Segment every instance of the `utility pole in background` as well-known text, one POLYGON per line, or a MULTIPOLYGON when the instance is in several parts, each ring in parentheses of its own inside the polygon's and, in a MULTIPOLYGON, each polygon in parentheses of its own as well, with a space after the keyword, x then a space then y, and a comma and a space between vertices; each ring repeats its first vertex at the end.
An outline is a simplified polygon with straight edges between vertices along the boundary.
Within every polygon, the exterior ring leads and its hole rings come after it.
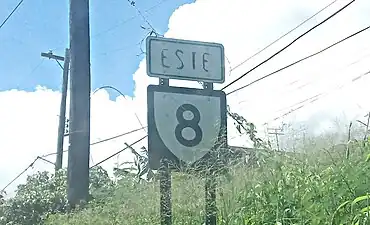
POLYGON ((370 112, 364 116, 366 118, 367 116, 367 122, 365 123, 359 120, 356 121, 358 122, 364 126, 365 126, 365 132, 363 140, 363 147, 365 147, 365 142, 367 141, 368 137, 370 122, 370 112))
POLYGON ((70 72, 70 94, 69 139, 68 168, 68 200, 73 208, 77 205, 87 203, 89 196, 89 166, 90 144, 90 97, 91 85, 90 62, 90 45, 89 22, 89 0, 69 0, 69 12, 70 56, 71 63, 70 72))
POLYGON ((60 105, 59 122, 58 128, 57 149, 57 153, 55 165, 55 169, 56 171, 62 168, 63 156, 63 149, 65 132, 65 125, 66 121, 65 117, 66 113, 66 101, 68 86, 69 61, 69 50, 68 47, 65 51, 65 57, 55 55, 50 51, 47 53, 41 53, 41 57, 46 57, 50 59, 55 59, 56 61, 63 70, 62 91, 61 101, 60 105), (59 62, 58 60, 64 61, 64 65, 62 66, 59 62))
POLYGON ((370 117, 370 112, 363 117, 367 117, 367 119, 366 128, 364 138, 364 142, 365 144, 366 139, 367 141, 369 129, 370 117))
POLYGON ((283 132, 283 128, 267 128, 268 134, 273 135, 275 135, 276 142, 277 146, 277 150, 280 151, 279 138, 278 134, 279 135, 283 135, 285 134, 281 132, 283 132), (269 131, 274 131, 272 132, 269 131))

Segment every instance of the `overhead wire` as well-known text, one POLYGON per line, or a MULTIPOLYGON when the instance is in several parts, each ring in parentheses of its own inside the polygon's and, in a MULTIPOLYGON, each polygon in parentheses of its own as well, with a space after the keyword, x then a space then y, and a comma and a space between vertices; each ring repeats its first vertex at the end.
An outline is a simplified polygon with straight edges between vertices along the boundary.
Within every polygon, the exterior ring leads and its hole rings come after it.
MULTIPOLYGON (((91 39, 94 39, 100 36, 110 32, 123 25, 127 23, 140 16, 140 15, 137 14, 121 21, 114 25, 104 30, 91 35, 91 39)), ((162 4, 170 0, 163 0, 158 3, 144 10, 144 13, 148 13, 162 4)), ((123 47, 113 50, 113 52, 118 51, 124 50, 132 46, 126 46, 124 47, 123 47)), ((62 46, 51 49, 53 50, 53 51, 61 49, 64 49, 64 47, 62 46)), ((108 53, 105 52, 103 53, 99 53, 99 55, 103 55, 108 53)), ((140 44, 142 42, 138 42, 140 43, 135 44, 135 46, 140 44)))
POLYGON ((141 17, 144 21, 146 24, 147 22, 147 24, 154 33, 157 34, 156 30, 154 28, 148 20, 142 13, 136 5, 136 4, 129 0, 128 2, 130 2, 132 7, 134 7, 137 12, 141 17))
POLYGON ((115 139, 116 139, 123 136, 134 133, 135 132, 142 130, 146 128, 147 128, 147 126, 143 126, 143 127, 133 130, 126 132, 122 134, 121 134, 108 138, 98 141, 91 143, 91 146, 94 145, 109 141, 115 139))
POLYGON ((334 43, 319 51, 298 60, 273 72, 259 78, 245 85, 227 93, 227 95, 229 95, 247 87, 262 80, 279 72, 288 68, 301 62, 319 54, 341 43, 363 32, 369 29, 370 29, 370 26, 368 26, 364 28, 342 39, 334 43))
MULTIPOLYGON (((120 22, 113 26, 105 30, 100 32, 93 35, 92 34, 92 38, 95 38, 102 35, 107 33, 123 25, 140 16, 141 15, 137 14, 133 16, 120 22)), ((165 2, 170 0, 163 0, 155 5, 143 11, 146 13, 154 9, 165 2)))
MULTIPOLYGON (((103 86, 102 86, 96 89, 92 94, 92 95, 96 93, 98 91, 102 89, 110 89, 114 90, 120 94, 127 102, 128 99, 126 97, 121 91, 114 87, 109 85, 105 85, 103 86)), ((142 128, 145 129, 142 123, 141 124, 141 120, 140 120, 136 111, 134 111, 135 116, 139 123, 142 128)))
POLYGON ((11 12, 5 19, 2 23, 1 22, 0 29, 1 29, 11 17, 21 5, 24 1, 25 0, 21 0, 11 12))
POLYGON ((115 153, 101 161, 90 167, 90 169, 95 167, 105 162, 110 159, 119 154, 125 150, 131 147, 136 144, 145 139, 148 135, 145 135, 145 136, 132 143, 131 145, 127 146, 121 150, 115 153))
POLYGON ((223 87, 221 90, 223 90, 228 87, 237 82, 248 74, 267 62, 282 52, 293 44, 298 40, 309 33, 310 32, 323 24, 329 20, 342 11, 356 1, 354 0, 351 1, 344 6, 319 23, 314 26, 302 34, 300 35, 287 45, 269 57, 251 69, 223 87))
MULTIPOLYGON (((352 66, 370 57, 370 53, 368 53, 359 58, 344 66, 345 67, 336 68, 335 71, 342 71, 342 70, 352 66)), ((306 82, 297 87, 292 90, 290 90, 280 93, 281 94, 291 93, 291 92, 299 90, 320 80, 323 78, 325 78, 324 76, 320 76, 320 78, 306 82)), ((287 89, 286 86, 291 86, 298 82, 298 80, 294 80, 296 81, 291 82, 287 85, 284 87, 283 87, 285 91, 287 89)), ((239 101, 238 105, 239 104, 244 104, 244 103, 249 101, 253 99, 244 99, 246 100, 239 101)), ((367 51, 370 48, 366 48, 367 51)))
MULTIPOLYGON (((338 87, 337 87, 330 91, 319 93, 321 94, 316 94, 316 95, 305 100, 302 102, 308 102, 296 108, 292 109, 285 113, 269 121, 275 121, 300 109, 308 105, 313 103, 322 98, 330 94, 331 91, 337 90, 342 88, 348 84, 351 84, 362 78, 362 77, 370 74, 370 70, 366 72, 361 74, 362 75, 357 76, 354 78, 348 83, 346 83, 338 87)), ((298 105, 298 103, 297 103, 292 106, 297 105, 298 105)))
MULTIPOLYGON (((37 156, 33 162, 28 166, 20 173, 14 178, 6 185, 1 189, 0 193, 1 193, 13 183, 21 176, 30 168, 34 166, 35 162, 37 162, 39 159, 54 165, 54 163, 46 159, 45 158, 45 157, 57 154, 55 153, 49 153, 51 154, 46 154, 41 156, 37 156)), ((116 136, 112 137, 99 141, 95 142, 89 145, 93 145, 101 143, 107 141, 123 136, 137 131, 142 129, 144 128, 138 128, 140 129, 133 130, 116 136)), ((91 167, 92 168, 97 166, 111 158, 120 153, 128 148, 128 147, 125 148, 112 155, 100 162, 91 167)), ((146 134, 144 137, 136 141, 130 145, 130 147, 141 141, 148 136, 146 134)), ((69 150, 65 150, 64 152, 65 152, 69 150)))
MULTIPOLYGON (((137 129, 131 130, 127 132, 114 136, 101 140, 91 143, 90 146, 98 144, 109 141, 115 139, 116 139, 123 136, 136 132, 144 129, 148 127, 146 126, 142 127, 137 129)), ((53 152, 55 153, 50 153, 40 156, 42 157, 46 157, 51 156, 57 154, 57 153, 53 152)), ((69 150, 65 150, 62 152, 66 152, 69 150)))
POLYGON ((234 70, 242 65, 262 52, 280 40, 300 27, 312 19, 326 9, 339 0, 334 0, 323 8, 308 18, 306 19, 295 27, 284 34, 269 44, 268 45, 257 52, 249 57, 248 58, 237 65, 231 68, 230 72, 234 70))
POLYGON ((33 167, 34 163, 40 158, 36 157, 36 159, 20 173, 6 185, 1 189, 0 193, 4 192, 6 188, 7 188, 21 176, 30 168, 33 167))

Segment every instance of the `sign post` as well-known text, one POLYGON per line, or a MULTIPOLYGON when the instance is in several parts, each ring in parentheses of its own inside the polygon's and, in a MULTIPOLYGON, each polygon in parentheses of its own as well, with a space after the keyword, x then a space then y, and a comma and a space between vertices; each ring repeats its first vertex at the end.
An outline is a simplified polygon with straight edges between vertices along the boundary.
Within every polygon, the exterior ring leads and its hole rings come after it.
POLYGON ((171 170, 182 171, 178 168, 199 170, 206 173, 205 193, 206 205, 205 225, 216 225, 216 189, 215 168, 210 167, 218 160, 214 153, 227 145, 226 131, 227 125, 226 94, 222 91, 213 90, 213 83, 223 83, 225 79, 224 68, 224 49, 222 44, 153 37, 147 37, 147 72, 149 76, 159 77, 159 85, 149 85, 147 89, 148 117, 148 145, 149 165, 152 169, 160 171, 161 215, 161 225, 172 225, 171 196, 171 170), (169 85, 169 79, 200 81, 204 83, 202 89, 179 87, 173 87, 169 85))

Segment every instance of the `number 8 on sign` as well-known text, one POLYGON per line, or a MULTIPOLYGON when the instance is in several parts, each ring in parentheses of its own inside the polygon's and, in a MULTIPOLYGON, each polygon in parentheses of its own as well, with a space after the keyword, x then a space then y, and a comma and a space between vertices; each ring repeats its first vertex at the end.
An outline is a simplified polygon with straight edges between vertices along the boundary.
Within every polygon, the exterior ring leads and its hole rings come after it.
POLYGON ((161 159, 165 158, 178 166, 184 163, 190 165, 203 158, 206 159, 208 153, 218 146, 222 136, 227 134, 224 131, 227 125, 226 106, 226 96, 224 92, 216 90, 208 90, 176 87, 148 85, 148 118, 148 155, 150 168, 155 169, 159 168, 161 159))
POLYGON ((199 125, 200 119, 200 113, 198 109, 193 105, 189 104, 183 104, 178 108, 176 112, 176 116, 178 123, 175 129, 175 135, 177 140, 183 145, 187 147, 193 147, 199 144, 202 140, 203 134, 201 129, 199 125), (189 128, 193 130, 195 134, 193 139, 189 140, 185 138, 184 137, 183 132, 185 128, 189 128), (184 112, 187 112, 185 111, 189 111, 193 114, 193 118, 188 120, 184 118, 184 112))

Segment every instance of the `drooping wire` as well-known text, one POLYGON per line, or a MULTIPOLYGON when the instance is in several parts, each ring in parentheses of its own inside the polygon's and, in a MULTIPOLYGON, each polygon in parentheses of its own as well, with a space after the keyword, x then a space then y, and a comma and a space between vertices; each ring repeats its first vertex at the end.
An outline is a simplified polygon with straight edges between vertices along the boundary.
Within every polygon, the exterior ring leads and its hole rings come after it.
POLYGON ((150 27, 152 34, 153 32, 156 36, 157 34, 157 33, 153 26, 151 24, 148 20, 142 13, 136 5, 136 3, 134 1, 130 0, 128 0, 128 1, 132 7, 134 7, 137 12, 148 26, 150 27))
POLYGON ((237 65, 233 67, 232 67, 230 72, 234 70, 242 65, 262 52, 289 34, 297 29, 310 20, 329 7, 339 0, 335 0, 333 1, 317 12, 313 15, 306 19, 295 27, 269 44, 265 47, 243 61, 237 65))
MULTIPOLYGON (((92 95, 96 93, 98 91, 102 89, 110 89, 114 90, 120 94, 127 102, 128 99, 126 97, 121 91, 114 87, 109 85, 105 85, 105 86, 100 87, 95 90, 92 94, 92 95)), ((142 128, 146 131, 143 125, 140 120, 136 111, 134 111, 135 116, 139 123, 141 127, 142 128)))
MULTIPOLYGON (((21 176, 30 168, 34 166, 34 165, 37 161, 37 160, 41 159, 49 163, 55 164, 51 162, 42 158, 46 156, 37 156, 35 160, 20 173, 14 178, 6 185, 1 189, 0 193, 3 193, 5 190, 7 188, 13 183, 21 176)), ((117 152, 103 160, 90 167, 90 169, 95 167, 99 165, 113 157, 121 153, 121 152, 134 145, 141 141, 147 137, 147 135, 145 135, 145 136, 134 142, 132 144, 117 152)), ((55 154, 54 152, 53 154, 55 154)))
POLYGON ((319 54, 341 43, 363 32, 369 29, 370 29, 370 26, 368 26, 336 42, 319 51, 298 60, 273 72, 268 74, 249 83, 232 91, 227 93, 227 95, 229 95, 247 87, 262 80, 279 72, 288 68, 301 62, 319 54))
MULTIPOLYGON (((140 128, 129 131, 118 135, 114 136, 101 140, 91 143, 90 145, 94 145, 102 143, 108 141, 118 138, 119 138, 126 135, 142 130, 146 128, 147 126, 140 128)), ((55 153, 50 153, 40 156, 42 157, 46 157, 51 156, 57 154, 57 153, 53 152, 55 153)), ((66 152, 69 150, 65 150, 62 152, 66 152)))
MULTIPOLYGON (((308 105, 313 103, 326 96, 330 94, 331 91, 343 88, 345 85, 354 83, 355 82, 361 78, 365 76, 370 74, 370 70, 366 72, 361 74, 362 75, 357 76, 354 78, 348 83, 346 83, 330 91, 321 93, 306 99, 303 101, 301 102, 306 102, 306 103, 299 106, 293 109, 292 109, 285 113, 269 121, 275 121, 296 111, 308 105)), ((297 103, 290 107, 293 107, 294 105, 298 105, 298 103, 297 103)))
POLYGON ((1 189, 0 193, 4 192, 7 187, 8 187, 14 182, 22 175, 30 168, 34 166, 32 165, 36 164, 34 163, 40 158, 36 157, 36 159, 28 166, 20 173, 6 185, 5 186, 5 187, 1 189))
POLYGON ((110 159, 119 154, 125 150, 136 144, 141 141, 145 139, 148 135, 145 135, 145 136, 136 141, 131 144, 132 145, 127 146, 121 150, 115 153, 101 161, 90 167, 90 169, 95 167, 101 164, 110 159))
POLYGON ((1 22, 0 29, 1 29, 10 18, 16 11, 21 5, 24 1, 25 0, 21 0, 11 12, 2 23, 1 22))
POLYGON ((254 70, 267 62, 282 52, 293 44, 298 40, 316 28, 320 26, 332 18, 340 12, 356 1, 354 0, 353 0, 347 4, 343 7, 328 17, 324 20, 308 30, 296 38, 291 42, 287 45, 275 53, 271 56, 254 67, 231 82, 222 88, 221 90, 223 90, 228 87, 237 82, 248 74, 254 70))

